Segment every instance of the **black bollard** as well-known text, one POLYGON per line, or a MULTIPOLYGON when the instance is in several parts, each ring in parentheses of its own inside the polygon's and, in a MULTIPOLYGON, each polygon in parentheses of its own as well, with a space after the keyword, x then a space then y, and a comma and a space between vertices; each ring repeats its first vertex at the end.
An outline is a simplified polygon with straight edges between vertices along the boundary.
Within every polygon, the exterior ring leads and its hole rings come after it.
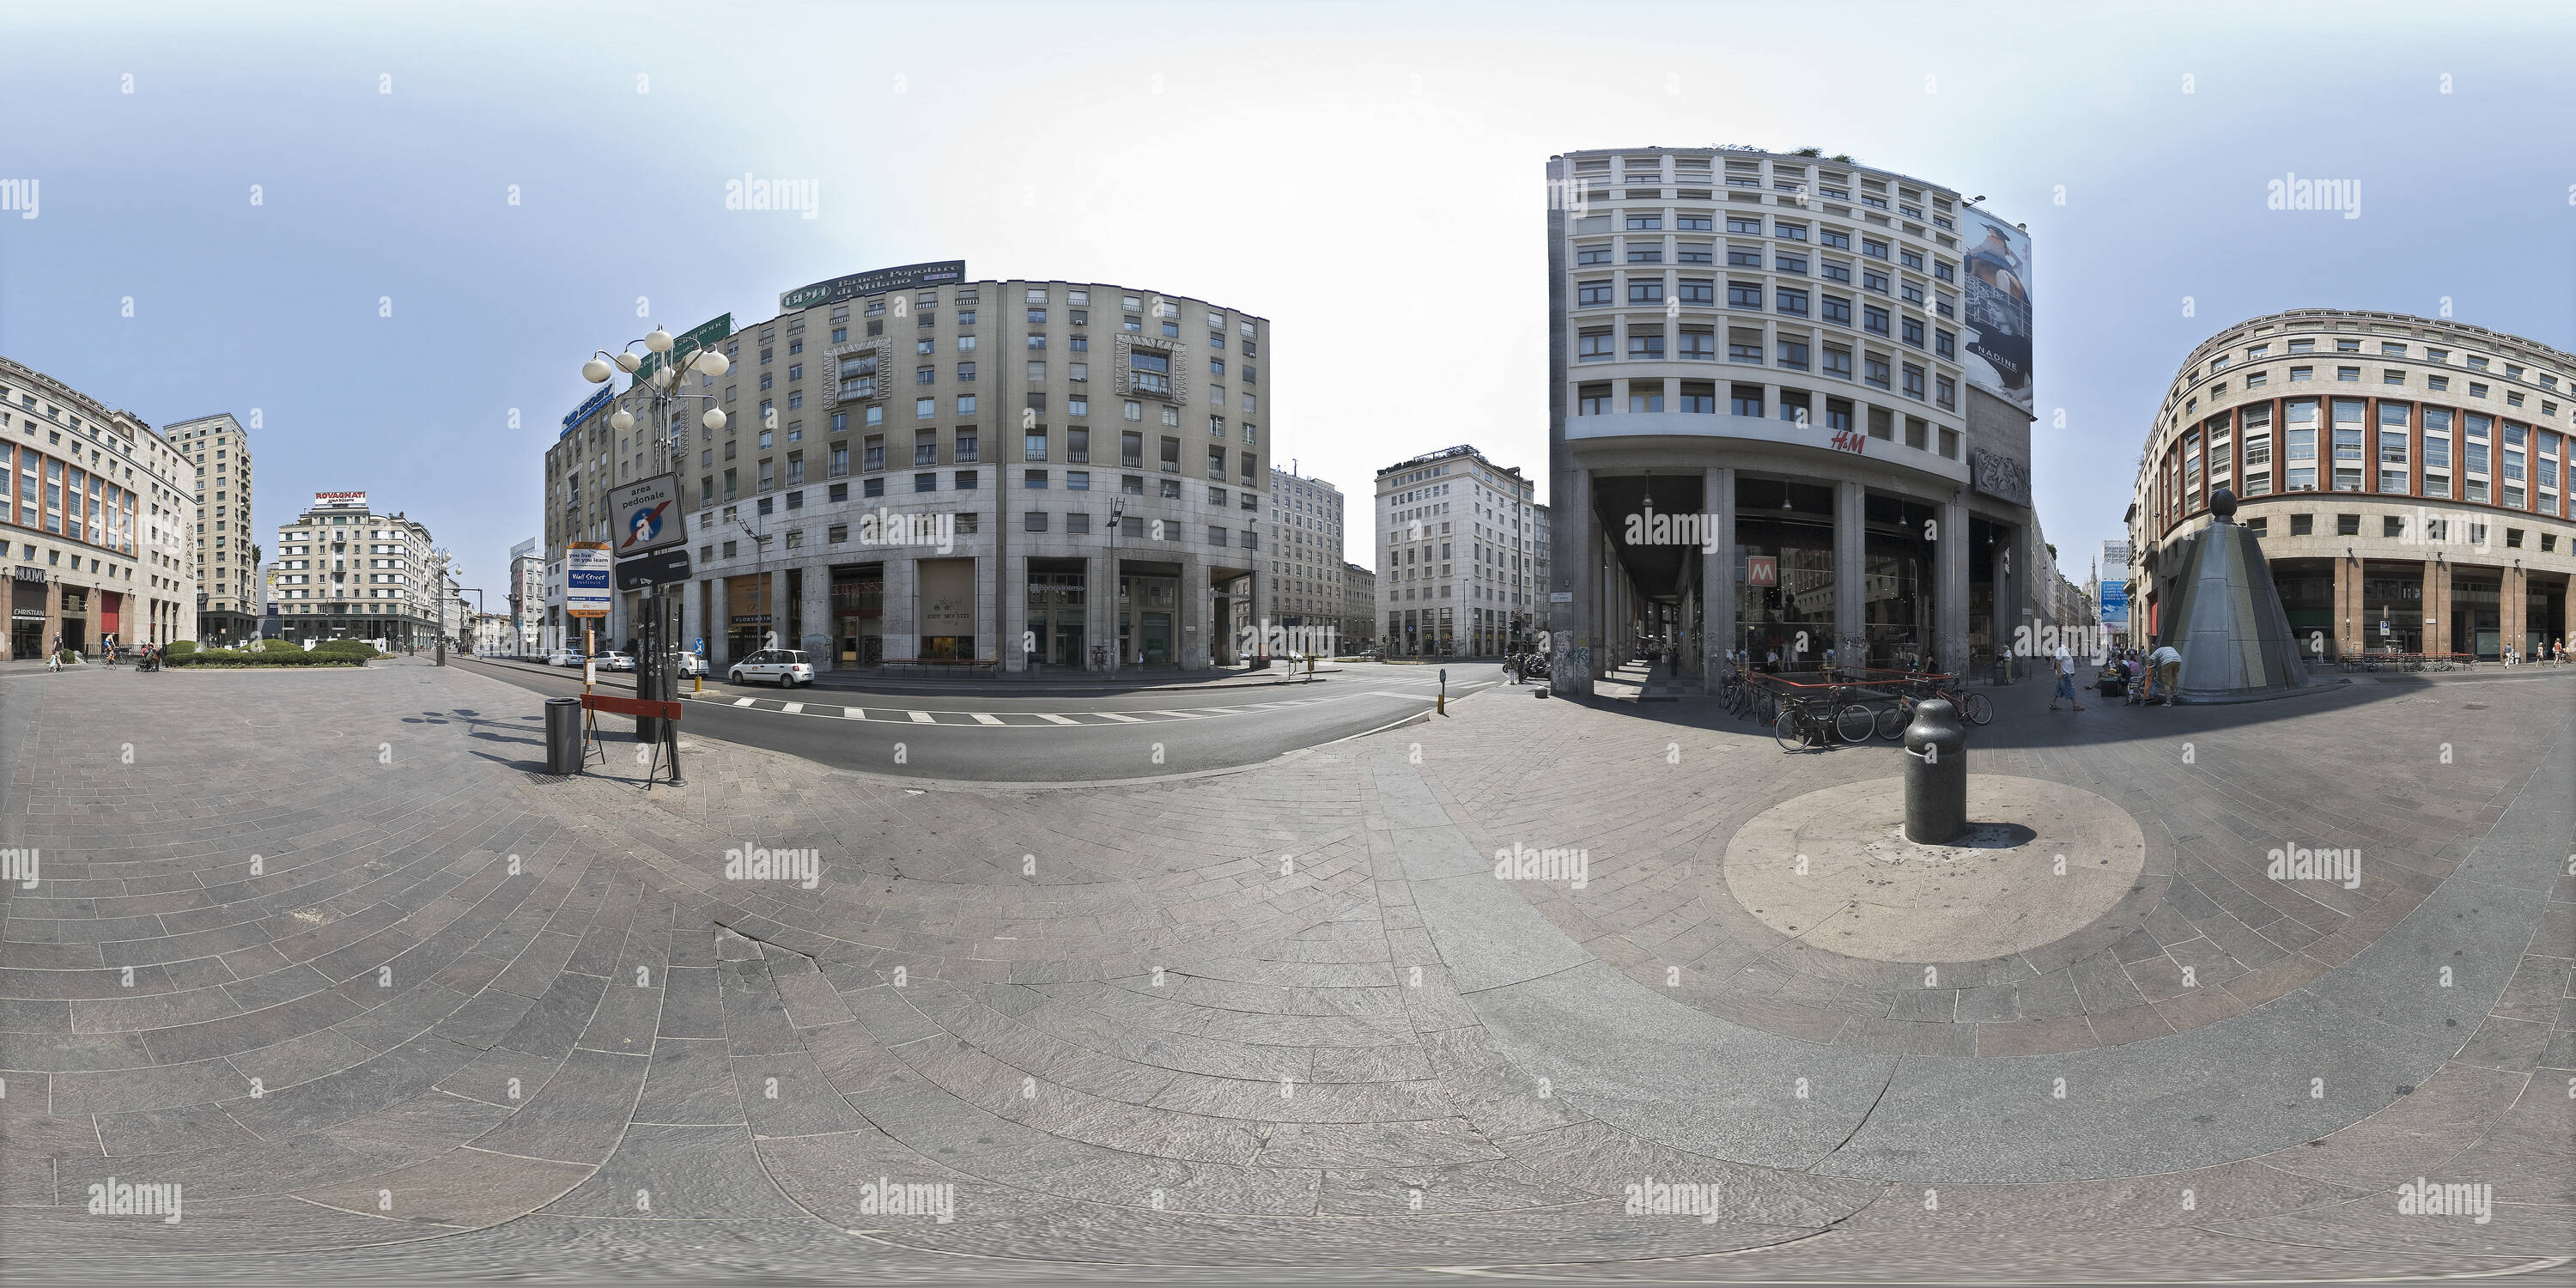
POLYGON ((1909 757, 1905 772, 1905 832, 1907 839, 1919 844, 1946 844, 1956 841, 1967 829, 1965 731, 1954 703, 1934 697, 1917 703, 1913 724, 1905 731, 1904 741, 1909 757))
POLYGON ((546 699, 543 705, 547 774, 563 776, 583 773, 583 756, 580 701, 574 698, 561 697, 546 699))

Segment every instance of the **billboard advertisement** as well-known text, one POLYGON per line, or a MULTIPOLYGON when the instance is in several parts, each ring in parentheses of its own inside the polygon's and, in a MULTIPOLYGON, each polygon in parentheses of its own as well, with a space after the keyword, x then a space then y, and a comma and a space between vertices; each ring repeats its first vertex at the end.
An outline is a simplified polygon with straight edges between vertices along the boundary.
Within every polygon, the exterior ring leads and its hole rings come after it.
POLYGON ((334 492, 315 492, 313 505, 317 508, 353 508, 364 509, 367 504, 367 493, 363 491, 338 491, 334 492))
POLYGON ((2099 603, 2101 622, 2106 631, 2124 632, 2129 626, 2129 605, 2127 588, 2124 582, 2105 581, 2099 585, 2099 603))
POLYGON ((2031 245, 2027 233, 1975 206, 1961 206, 1959 212, 1965 262, 1963 363, 1970 381, 2035 416, 2032 371, 2031 245))
POLYGON ((566 551, 566 583, 564 611, 572 617, 607 617, 612 601, 612 559, 607 543, 568 543, 566 551))
POLYGON ((882 269, 840 277, 782 293, 779 306, 781 313, 861 296, 925 286, 954 284, 966 280, 963 260, 929 262, 882 269))

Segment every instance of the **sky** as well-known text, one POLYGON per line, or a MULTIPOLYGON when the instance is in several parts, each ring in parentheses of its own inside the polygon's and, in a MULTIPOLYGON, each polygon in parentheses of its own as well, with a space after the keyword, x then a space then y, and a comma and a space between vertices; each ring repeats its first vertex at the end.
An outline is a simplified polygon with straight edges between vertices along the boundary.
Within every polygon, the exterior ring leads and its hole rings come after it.
POLYGON ((541 457, 588 387, 579 363, 664 326, 770 318, 781 290, 879 266, 963 258, 970 277, 1100 281, 1201 298, 1271 319, 1273 454, 1351 497, 1345 553, 1365 564, 1375 470, 1459 442, 1546 481, 1544 162, 1559 151, 1644 146, 1812 146, 1954 188, 2029 229, 2034 243, 2035 504, 2071 579, 2121 526, 2149 422, 2185 354, 2244 317, 2317 306, 2416 312, 2576 348, 2576 80, 2563 72, 2576 6, 2549 4, 2054 5, 1333 3, 141 4, 0 1, 12 58, 0 178, 38 181, 36 217, 0 211, 0 352, 158 426, 229 411, 251 428, 262 544, 318 490, 358 490, 423 522, 497 607, 510 545, 541 534, 541 457), (2293 175, 2358 182, 2360 215, 2267 209, 2267 183, 2293 175), (726 210, 725 183, 747 177, 815 183, 815 213, 726 210))

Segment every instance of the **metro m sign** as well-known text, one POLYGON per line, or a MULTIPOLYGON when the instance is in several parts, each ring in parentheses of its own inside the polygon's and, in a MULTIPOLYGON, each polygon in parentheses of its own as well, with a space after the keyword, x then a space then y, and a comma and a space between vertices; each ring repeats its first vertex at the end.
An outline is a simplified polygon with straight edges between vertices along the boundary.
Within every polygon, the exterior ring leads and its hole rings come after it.
POLYGON ((1755 587, 1777 587, 1777 556, 1747 556, 1747 585, 1755 587))

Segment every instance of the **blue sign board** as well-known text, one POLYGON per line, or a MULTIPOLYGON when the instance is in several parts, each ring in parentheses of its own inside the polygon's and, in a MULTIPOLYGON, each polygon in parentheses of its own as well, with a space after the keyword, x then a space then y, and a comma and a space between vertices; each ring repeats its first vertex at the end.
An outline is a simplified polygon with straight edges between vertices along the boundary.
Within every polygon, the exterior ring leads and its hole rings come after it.
POLYGON ((614 395, 614 390, 609 384, 604 386, 562 420, 562 432, 567 433, 577 425, 604 408, 614 395))
POLYGON ((2100 615, 2105 628, 2118 629, 2128 626, 2130 613, 2127 588, 2123 583, 2103 582, 2100 587, 2100 615))

